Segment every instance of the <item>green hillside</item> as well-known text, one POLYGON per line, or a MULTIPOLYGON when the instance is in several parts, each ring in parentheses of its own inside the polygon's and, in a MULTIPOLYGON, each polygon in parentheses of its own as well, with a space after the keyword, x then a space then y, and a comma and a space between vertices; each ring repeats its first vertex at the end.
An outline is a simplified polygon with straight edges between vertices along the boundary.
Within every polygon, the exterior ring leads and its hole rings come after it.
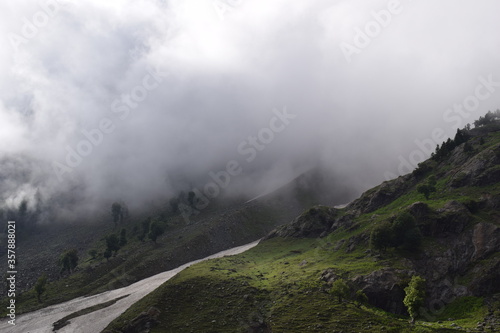
POLYGON ((207 261, 193 266, 182 272, 136 304, 108 326, 105 332, 139 332, 150 329, 154 332, 356 332, 452 332, 469 331, 492 332, 500 328, 500 210, 500 124, 495 123, 470 130, 465 130, 439 148, 433 156, 412 173, 384 183, 370 190, 343 209, 318 206, 311 208, 291 222, 274 230, 257 247, 240 255, 207 261), (420 276, 426 280, 424 305, 419 308, 416 323, 410 324, 407 310, 403 302, 405 290, 412 276, 420 276), (335 292, 341 284, 347 286, 340 300, 335 292), (426 197, 422 186, 430 187, 426 197))

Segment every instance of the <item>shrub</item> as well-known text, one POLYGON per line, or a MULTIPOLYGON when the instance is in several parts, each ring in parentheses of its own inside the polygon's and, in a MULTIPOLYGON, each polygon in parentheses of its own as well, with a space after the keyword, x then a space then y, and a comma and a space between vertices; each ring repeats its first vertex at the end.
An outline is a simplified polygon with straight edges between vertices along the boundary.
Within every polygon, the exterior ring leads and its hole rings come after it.
POLYGON ((384 223, 374 229, 371 234, 370 241, 372 247, 378 250, 385 250, 392 245, 392 240, 393 238, 392 233, 391 226, 388 222, 384 222, 384 223))
POLYGON ((396 218, 392 224, 385 222, 372 231, 370 239, 371 246, 375 249, 380 250, 385 250, 389 247, 402 247, 411 250, 416 250, 421 245, 422 235, 417 225, 413 216, 406 212, 396 218))
POLYGON ((420 184, 422 185, 418 185, 417 190, 419 193, 423 194, 426 199, 427 200, 428 200, 431 193, 436 192, 436 188, 432 185, 428 184, 420 184))
POLYGON ((349 288, 345 281, 341 279, 336 279, 338 280, 334 281, 330 290, 330 294, 337 298, 339 303, 341 303, 343 299, 347 298, 349 295, 349 288))
POLYGON ((355 302, 358 307, 358 308, 362 306, 360 305, 366 305, 368 302, 368 298, 366 294, 361 290, 357 290, 355 294, 355 302))
POLYGON ((409 313, 411 318, 411 321, 413 324, 418 314, 418 310, 424 305, 425 295, 425 280, 419 276, 413 276, 408 286, 404 289, 406 295, 403 301, 405 306, 407 307, 409 313))

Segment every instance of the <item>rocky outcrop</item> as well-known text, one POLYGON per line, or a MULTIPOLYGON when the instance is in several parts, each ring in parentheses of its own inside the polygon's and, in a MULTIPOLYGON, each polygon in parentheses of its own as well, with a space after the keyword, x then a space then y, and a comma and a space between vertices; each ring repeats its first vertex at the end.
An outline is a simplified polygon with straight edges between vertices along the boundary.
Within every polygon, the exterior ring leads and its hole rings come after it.
MULTIPOLYGON (((405 264, 395 269, 386 267, 365 275, 358 275, 348 282, 356 289, 361 289, 368 297, 371 304, 396 314, 406 313, 403 303, 404 289, 412 275, 420 275, 427 280, 427 307, 436 309, 448 304, 458 297, 467 296, 487 297, 500 292, 500 258, 498 254, 500 250, 500 227, 497 213, 500 208, 500 197, 488 187, 480 195, 475 191, 468 191, 467 187, 488 186, 500 182, 500 144, 480 145, 480 138, 473 136, 468 147, 464 143, 455 148, 447 158, 441 161, 429 160, 420 166, 419 171, 388 181, 366 192, 359 198, 341 210, 330 209, 325 207, 315 207, 300 216, 290 224, 276 229, 267 237, 323 237, 340 228, 349 231, 359 226, 356 220, 359 216, 376 211, 411 191, 415 191, 417 185, 427 181, 430 171, 441 182, 438 189, 456 194, 457 188, 470 198, 463 200, 457 195, 456 200, 450 200, 438 208, 431 208, 427 203, 420 201, 394 211, 393 217, 387 216, 388 221, 407 210, 414 218, 421 232, 428 240, 419 253, 415 253, 402 260, 405 264)), ((367 246, 370 231, 337 241, 333 248, 334 252, 344 248, 347 253, 354 251, 357 246, 367 246)), ((337 279, 346 278, 332 268, 323 272, 320 279, 330 284, 337 279)))
POLYGON ((453 188, 457 188, 465 186, 483 186, 493 184, 500 181, 500 169, 498 165, 500 162, 500 144, 486 149, 473 156, 469 152, 465 151, 465 145, 461 145, 454 150, 447 163, 448 163, 455 167, 449 171, 447 175, 451 176, 450 186, 453 188))
POLYGON ((389 268, 384 268, 363 276, 357 276, 351 281, 367 295, 369 302, 373 305, 395 314, 405 314, 406 310, 403 304, 403 300, 405 295, 404 289, 412 274, 412 272, 404 270, 400 270, 389 268))
POLYGON ((472 256, 472 260, 479 260, 487 256, 492 253, 500 251, 500 227, 494 225, 490 223, 478 223, 474 228, 472 238, 472 243, 474 247, 474 252, 472 256))
POLYGON ((372 212, 390 203, 402 195, 406 191, 414 185, 414 177, 410 174, 396 178, 393 180, 383 182, 382 184, 362 194, 362 196, 347 206, 347 209, 354 212, 358 215, 372 212))
POLYGON ((447 237, 451 235, 457 235, 463 231, 472 220, 469 208, 463 204, 453 200, 448 202, 441 208, 434 211, 426 204, 422 202, 416 202, 409 206, 407 209, 410 214, 414 216, 423 235, 429 237, 447 237))
POLYGON ((500 287, 498 283, 500 279, 500 259, 491 256, 500 250, 500 228, 490 223, 478 223, 471 229, 466 230, 458 234, 436 239, 436 243, 421 254, 420 258, 411 260, 412 269, 427 280, 428 305, 437 304, 444 305, 449 303, 457 297, 466 296, 488 296, 500 292, 500 287), (459 281, 469 281, 464 283, 459 281))
POLYGON ((268 239, 276 237, 281 237, 288 238, 286 237, 305 238, 315 238, 321 236, 326 231, 330 230, 336 221, 335 219, 339 213, 338 209, 321 206, 315 206, 305 212, 288 224, 279 227, 271 232, 265 239, 268 239))

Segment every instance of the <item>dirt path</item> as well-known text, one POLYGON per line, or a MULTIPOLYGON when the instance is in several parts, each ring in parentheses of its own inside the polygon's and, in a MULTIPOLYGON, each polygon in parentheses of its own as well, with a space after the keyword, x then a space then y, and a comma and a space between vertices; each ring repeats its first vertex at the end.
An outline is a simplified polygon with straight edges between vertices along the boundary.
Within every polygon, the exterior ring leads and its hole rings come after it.
POLYGON ((56 332, 61 333, 92 333, 101 332, 110 322, 116 318, 136 302, 154 290, 162 284, 190 265, 209 259, 238 254, 243 252, 257 245, 259 241, 226 250, 202 259, 190 262, 172 270, 161 273, 137 282, 129 286, 89 297, 81 297, 67 302, 52 306, 33 312, 24 314, 17 317, 15 326, 8 324, 7 320, 0 321, 0 332, 5 333, 46 333, 53 332, 53 323, 68 315, 78 311, 128 295, 110 306, 94 312, 71 319, 69 325, 63 327, 56 332))

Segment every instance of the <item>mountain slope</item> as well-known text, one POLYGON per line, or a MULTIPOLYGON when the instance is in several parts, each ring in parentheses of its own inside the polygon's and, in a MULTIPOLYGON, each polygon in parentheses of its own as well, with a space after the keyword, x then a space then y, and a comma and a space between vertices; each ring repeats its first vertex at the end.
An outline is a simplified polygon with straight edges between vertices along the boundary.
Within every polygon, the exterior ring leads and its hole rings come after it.
MULTIPOLYGON (((312 202, 318 202, 314 193, 298 182, 305 182, 300 178, 267 196, 247 203, 245 198, 235 199, 221 199, 195 214, 186 221, 178 212, 172 213, 170 204, 141 212, 131 212, 130 216, 113 227, 108 209, 100 213, 81 217, 77 222, 35 226, 30 234, 18 230, 17 259, 18 280, 16 281, 17 295, 17 314, 23 313, 66 301, 81 296, 86 296, 126 286, 145 278, 177 267, 187 262, 205 257, 211 254, 260 239, 276 226, 289 220, 312 202), (106 260, 103 255, 106 248, 106 236, 113 234, 119 235, 122 229, 126 230, 127 243, 121 247, 115 255, 106 260), (72 248, 76 249, 79 257, 78 267, 71 273, 60 274, 59 257, 64 251, 72 248), (144 222, 149 219, 161 224, 165 231, 154 243, 146 236, 142 241, 138 239, 142 231, 144 222), (46 274, 49 279, 47 290, 42 296, 42 302, 38 301, 33 286, 41 274, 46 274), (88 252, 95 251, 94 257, 88 252)), ((7 237, 0 237, 0 247, 6 251, 0 251, 0 259, 6 261, 7 237)), ((5 287, 3 283, 0 287, 0 295, 6 296, 5 287)), ((4 296, 0 303, 5 305, 8 299, 4 296)))
POLYGON ((384 183, 368 191, 345 208, 339 209, 318 206, 308 210, 288 224, 276 229, 254 249, 240 255, 202 263, 184 271, 136 304, 108 327, 107 332, 137 332, 152 326, 151 332, 326 332, 335 331, 362 332, 493 331, 499 328, 500 258, 500 188, 499 184, 500 133, 498 124, 469 131, 467 140, 442 147, 433 158, 423 163, 412 173, 384 183), (419 310, 419 320, 415 326, 410 325, 403 301, 405 288, 413 274, 426 278, 425 306, 419 310), (370 236, 385 225, 394 230, 405 219, 411 219, 417 225, 403 231, 401 239, 393 239, 379 250, 370 245, 370 236), (328 293, 336 280, 344 280, 349 289, 342 303, 328 293), (357 291, 361 291, 369 298, 366 306, 353 302, 357 291), (419 190, 424 185, 433 186, 436 191, 431 193, 428 200, 419 190))

